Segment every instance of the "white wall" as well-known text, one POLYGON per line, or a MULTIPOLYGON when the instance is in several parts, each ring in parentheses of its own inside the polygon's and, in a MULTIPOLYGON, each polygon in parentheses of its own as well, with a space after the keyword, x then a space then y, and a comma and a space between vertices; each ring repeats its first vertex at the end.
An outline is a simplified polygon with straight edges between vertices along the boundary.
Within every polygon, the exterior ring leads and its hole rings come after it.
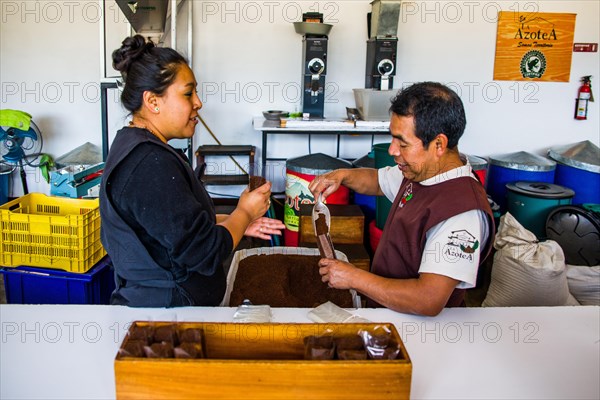
MULTIPOLYGON (((404 2, 400 19, 396 89, 410 82, 432 80, 449 84, 461 94, 467 110, 467 130, 461 142, 461 151, 482 156, 525 150, 543 155, 549 147, 586 140, 600 145, 599 102, 591 103, 587 122, 573 120, 574 101, 581 75, 593 75, 594 90, 600 77, 598 53, 573 53, 570 83, 536 83, 493 81, 497 10, 514 10, 577 13, 575 42, 600 42, 599 1, 428 1, 404 2)), ((193 63, 204 105, 201 115, 223 144, 255 144, 260 149, 260 134, 252 129, 251 118, 268 109, 295 110, 299 105, 298 89, 301 77, 301 36, 294 32, 292 22, 301 19, 300 12, 319 11, 325 15, 325 21, 334 25, 329 37, 329 56, 327 80, 330 88, 324 114, 329 118, 344 118, 346 106, 354 106, 352 89, 364 86, 366 35, 366 14, 370 9, 370 1, 194 1, 194 46, 193 63)), ((0 107, 18 109, 31 113, 45 136, 45 152, 59 156, 88 141, 101 146, 99 89, 100 71, 99 9, 97 0, 69 1, 18 1, 0 0, 0 107)), ((291 157, 307 154, 308 148, 304 137, 276 138, 269 142, 269 156, 291 157)), ((364 156, 370 149, 370 139, 348 138, 343 141, 341 156, 350 157, 364 156)), ((110 124, 113 130, 126 123, 125 115, 112 100, 110 124)), ((35 171, 28 171, 30 191, 50 191, 35 171)), ((313 141, 312 149, 330 153, 335 150, 333 140, 313 141)), ((200 125, 195 136, 195 145, 215 143, 200 125)), ((15 179, 13 197, 21 194, 20 183, 15 179)), ((284 164, 275 185, 281 190, 284 164)))

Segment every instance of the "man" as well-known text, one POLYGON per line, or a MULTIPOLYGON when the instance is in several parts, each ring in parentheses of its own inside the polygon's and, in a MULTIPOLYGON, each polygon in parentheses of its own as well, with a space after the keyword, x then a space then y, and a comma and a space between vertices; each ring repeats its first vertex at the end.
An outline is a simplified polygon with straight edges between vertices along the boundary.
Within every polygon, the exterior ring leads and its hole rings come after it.
POLYGON ((478 268, 489 252, 494 234, 493 216, 484 190, 468 163, 459 153, 458 142, 465 129, 466 119, 462 102, 456 93, 439 83, 425 82, 415 84, 403 90, 392 100, 390 128, 392 139, 388 151, 398 165, 377 170, 365 168, 336 170, 318 177, 308 187, 315 196, 322 192, 325 198, 343 185, 359 193, 370 195, 386 195, 393 203, 384 228, 382 237, 374 256, 371 272, 364 271, 348 263, 329 259, 320 260, 320 272, 323 281, 338 289, 354 289, 368 297, 368 307, 382 306, 401 312, 432 316, 437 315, 445 307, 464 306, 464 289, 474 287, 478 268))

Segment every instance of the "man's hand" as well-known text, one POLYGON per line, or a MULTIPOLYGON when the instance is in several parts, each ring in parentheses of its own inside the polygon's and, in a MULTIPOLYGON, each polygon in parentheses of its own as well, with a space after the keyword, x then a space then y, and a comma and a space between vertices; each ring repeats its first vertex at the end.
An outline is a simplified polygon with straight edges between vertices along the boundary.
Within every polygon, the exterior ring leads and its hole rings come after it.
POLYGON ((372 168, 354 168, 352 169, 338 169, 316 177, 308 186, 314 197, 316 199, 320 193, 323 193, 323 199, 334 193, 342 185, 358 193, 368 195, 383 195, 379 183, 377 170, 372 168))
POLYGON ((309 185, 308 188, 311 192, 316 200, 321 192, 323 195, 323 199, 325 199, 330 195, 336 191, 342 185, 345 173, 343 172, 346 170, 335 170, 319 176, 314 179, 309 185))
POLYGON ((338 260, 322 258, 319 262, 319 271, 323 282, 328 283, 329 287, 340 289, 354 289, 353 280, 355 278, 356 272, 361 270, 351 264, 338 260))

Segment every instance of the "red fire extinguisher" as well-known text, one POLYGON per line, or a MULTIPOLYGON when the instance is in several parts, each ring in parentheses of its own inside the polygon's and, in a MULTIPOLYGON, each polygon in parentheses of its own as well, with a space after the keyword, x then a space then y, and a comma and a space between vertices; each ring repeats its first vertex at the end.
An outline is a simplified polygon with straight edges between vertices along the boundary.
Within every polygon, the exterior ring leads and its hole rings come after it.
POLYGON ((578 89, 578 95, 576 101, 575 113, 574 118, 578 120, 587 120, 588 102, 594 102, 593 97, 591 89, 591 76, 585 76, 581 78, 582 86, 578 89))

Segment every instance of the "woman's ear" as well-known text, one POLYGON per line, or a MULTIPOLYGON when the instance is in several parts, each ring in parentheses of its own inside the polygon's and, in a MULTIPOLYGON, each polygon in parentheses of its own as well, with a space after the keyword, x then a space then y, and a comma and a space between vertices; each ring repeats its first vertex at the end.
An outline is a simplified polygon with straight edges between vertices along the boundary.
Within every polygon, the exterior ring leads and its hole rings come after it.
POLYGON ((153 114, 156 114, 160 112, 159 104, 158 100, 158 96, 154 93, 150 91, 144 91, 143 96, 143 107, 149 112, 153 114))

